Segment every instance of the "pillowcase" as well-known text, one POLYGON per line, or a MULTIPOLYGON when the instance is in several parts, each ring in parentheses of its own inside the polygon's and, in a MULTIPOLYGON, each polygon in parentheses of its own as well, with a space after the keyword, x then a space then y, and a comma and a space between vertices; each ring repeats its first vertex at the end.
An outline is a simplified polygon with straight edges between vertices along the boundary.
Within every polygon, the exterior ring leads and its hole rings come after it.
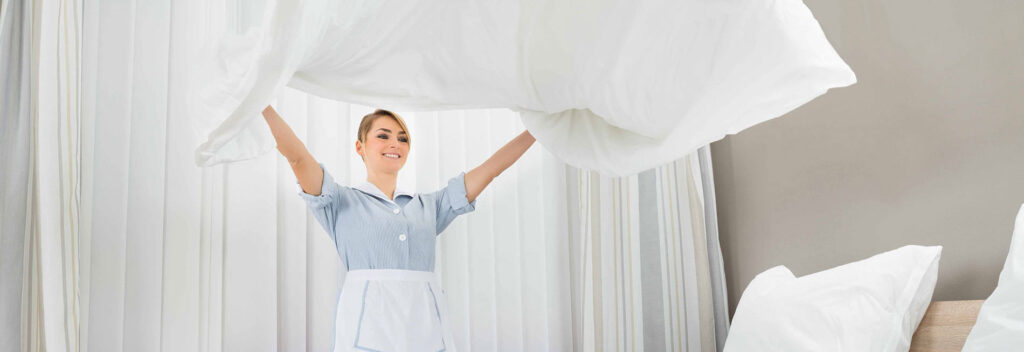
POLYGON ((785 266, 777 266, 758 275, 747 287, 738 305, 724 351, 908 351, 912 337, 930 302, 936 281, 942 246, 905 246, 867 259, 797 278, 785 266))
POLYGON ((1020 350, 1024 344, 1024 205, 1022 205, 1016 218, 1014 232, 1011 241, 1009 253, 999 278, 997 287, 988 299, 983 303, 976 322, 967 339, 963 351, 1005 351, 1020 350))

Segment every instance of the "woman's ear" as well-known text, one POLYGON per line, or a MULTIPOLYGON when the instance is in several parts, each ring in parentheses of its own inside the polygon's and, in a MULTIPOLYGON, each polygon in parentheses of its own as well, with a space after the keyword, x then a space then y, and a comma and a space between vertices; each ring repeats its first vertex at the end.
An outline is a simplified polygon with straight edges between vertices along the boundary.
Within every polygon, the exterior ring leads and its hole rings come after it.
POLYGON ((363 147, 361 142, 357 140, 356 142, 355 140, 355 149, 357 154, 362 158, 363 156, 363 152, 362 147, 363 147))

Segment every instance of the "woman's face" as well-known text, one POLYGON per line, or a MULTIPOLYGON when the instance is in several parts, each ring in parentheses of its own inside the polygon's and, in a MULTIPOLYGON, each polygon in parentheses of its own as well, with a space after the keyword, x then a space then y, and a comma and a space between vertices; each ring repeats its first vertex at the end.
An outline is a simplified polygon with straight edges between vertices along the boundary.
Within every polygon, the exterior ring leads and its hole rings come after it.
POLYGON ((404 166, 410 147, 406 133, 393 118, 381 117, 374 120, 370 129, 364 138, 365 142, 356 141, 356 152, 362 157, 369 173, 373 171, 392 174, 396 174, 404 166))

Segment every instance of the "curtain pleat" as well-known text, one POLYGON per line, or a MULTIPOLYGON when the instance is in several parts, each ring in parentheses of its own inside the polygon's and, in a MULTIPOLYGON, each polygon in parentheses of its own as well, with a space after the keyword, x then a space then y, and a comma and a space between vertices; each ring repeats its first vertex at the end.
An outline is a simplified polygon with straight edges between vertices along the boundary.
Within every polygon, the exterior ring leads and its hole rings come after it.
POLYGON ((723 351, 730 325, 727 300, 728 294, 725 279, 723 258, 719 238, 716 197, 710 148, 706 146, 698 150, 698 160, 700 168, 701 194, 704 200, 704 218, 711 290, 715 330, 715 339, 718 351, 723 351))
POLYGON ((162 260, 159 333, 160 351, 204 351, 200 339, 201 331, 195 327, 201 320, 201 275, 203 268, 201 247, 204 170, 195 168, 192 155, 187 149, 199 141, 188 121, 179 117, 187 114, 187 106, 172 103, 184 100, 189 68, 175 63, 188 61, 195 53, 189 44, 196 41, 201 27, 193 24, 202 17, 196 13, 195 1, 177 1, 165 5, 169 17, 166 67, 166 105, 162 107, 166 116, 164 170, 164 213, 161 260, 162 260))
POLYGON ((18 262, 3 261, 4 282, 17 285, 17 289, 5 285, 2 294, 5 330, 0 340, 2 347, 30 351, 79 349, 79 303, 78 266, 81 207, 80 142, 81 138, 80 59, 81 9, 75 1, 31 1, 18 4, 5 3, 0 18, 4 48, 11 48, 12 56, 3 60, 4 76, 15 79, 4 81, 4 127, 11 127, 15 133, 2 160, 5 166, 22 167, 9 172, 11 179, 4 182, 4 206, 14 205, 24 210, 11 209, 10 224, 3 226, 2 245, 4 254, 15 251, 18 262), (21 327, 6 330, 16 311, 21 327), (6 203, 11 200, 22 203, 17 205, 6 203), (16 248, 7 248, 12 244, 21 244, 16 248), (13 279, 6 279, 10 272, 13 279))
POLYGON ((4 172, 0 184, 0 278, 0 335, 0 350, 7 351, 24 350, 22 343, 28 327, 23 310, 23 299, 28 299, 28 292, 23 292, 23 288, 31 287, 25 281, 31 277, 26 273, 31 255, 28 251, 32 242, 30 220, 31 196, 30 149, 32 138, 31 86, 33 29, 32 7, 25 1, 4 1, 0 7, 0 57, 0 113, 0 167, 4 172))

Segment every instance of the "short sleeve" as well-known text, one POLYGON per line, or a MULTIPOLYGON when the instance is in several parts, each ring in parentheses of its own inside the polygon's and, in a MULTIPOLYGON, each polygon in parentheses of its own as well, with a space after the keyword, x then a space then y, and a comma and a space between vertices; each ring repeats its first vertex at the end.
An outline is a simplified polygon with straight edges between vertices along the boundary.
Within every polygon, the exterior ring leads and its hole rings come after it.
POLYGON ((320 166, 323 172, 323 177, 320 195, 315 196, 307 193, 300 189, 298 193, 300 197, 304 199, 309 207, 313 215, 329 235, 332 240, 336 240, 335 231, 339 207, 341 187, 337 184, 321 162, 320 166))
POLYGON ((446 187, 434 193, 436 202, 436 207, 437 211, 436 218, 436 231, 438 235, 458 216, 475 210, 475 205, 476 201, 469 202, 465 185, 465 172, 461 173, 449 180, 446 187))

